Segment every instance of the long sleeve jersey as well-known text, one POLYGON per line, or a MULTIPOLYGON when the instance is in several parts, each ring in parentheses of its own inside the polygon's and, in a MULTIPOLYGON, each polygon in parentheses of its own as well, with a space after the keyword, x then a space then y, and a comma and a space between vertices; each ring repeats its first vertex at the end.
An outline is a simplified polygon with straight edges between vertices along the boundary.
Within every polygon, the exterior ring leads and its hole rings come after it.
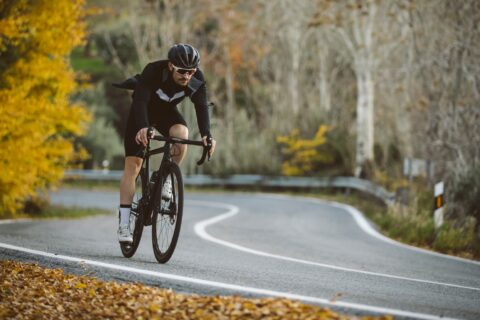
POLYGON ((207 98, 206 83, 202 72, 199 68, 192 77, 186 86, 181 86, 175 83, 168 68, 168 60, 160 60, 147 64, 141 74, 127 80, 123 83, 115 86, 134 90, 132 106, 132 110, 135 118, 135 122, 138 129, 150 126, 154 123, 155 119, 161 116, 163 108, 173 108, 188 96, 193 103, 196 111, 197 121, 201 136, 210 135, 210 122, 207 98))

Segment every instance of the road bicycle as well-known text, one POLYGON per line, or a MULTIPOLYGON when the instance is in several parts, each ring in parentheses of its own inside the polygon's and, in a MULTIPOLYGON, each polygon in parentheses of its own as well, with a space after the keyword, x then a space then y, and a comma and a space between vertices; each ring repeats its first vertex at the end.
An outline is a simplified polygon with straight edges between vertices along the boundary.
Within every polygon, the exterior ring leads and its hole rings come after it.
POLYGON ((199 146, 203 146, 203 154, 197 165, 203 164, 211 147, 212 139, 207 138, 207 146, 201 141, 188 140, 158 135, 153 135, 153 129, 149 128, 148 135, 149 139, 147 145, 143 152, 143 160, 142 167, 136 179, 135 193, 130 216, 130 228, 133 228, 133 243, 119 242, 123 256, 129 258, 134 255, 139 245, 142 235, 144 226, 152 226, 152 241, 155 258, 160 263, 166 263, 171 258, 176 246, 180 231, 183 213, 184 191, 182 175, 179 166, 172 160, 171 149, 173 144, 179 144, 199 146), (150 172, 150 157, 161 152, 163 156, 158 170, 150 172), (162 188, 169 178, 171 183, 171 197, 162 197, 162 188), (150 150, 150 140, 165 142, 162 147, 150 150))

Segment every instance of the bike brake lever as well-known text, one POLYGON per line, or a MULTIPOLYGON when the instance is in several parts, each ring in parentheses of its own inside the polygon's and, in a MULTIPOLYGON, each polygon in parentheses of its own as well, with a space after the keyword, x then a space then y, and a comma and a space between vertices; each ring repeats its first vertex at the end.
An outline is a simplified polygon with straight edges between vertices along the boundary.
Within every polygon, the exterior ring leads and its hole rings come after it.
POLYGON ((203 151, 202 157, 201 158, 197 163, 197 165, 199 165, 203 164, 207 156, 208 156, 208 161, 210 161, 210 156, 209 152, 212 147, 212 142, 213 138, 210 136, 208 136, 207 139, 207 146, 204 146, 203 151))
POLYGON ((208 149, 205 147, 204 147, 202 156, 200 160, 198 162, 197 160, 197 165, 202 165, 204 162, 208 153, 208 149))
POLYGON ((147 134, 147 139, 149 140, 153 138, 154 136, 154 128, 152 127, 148 127, 147 134))

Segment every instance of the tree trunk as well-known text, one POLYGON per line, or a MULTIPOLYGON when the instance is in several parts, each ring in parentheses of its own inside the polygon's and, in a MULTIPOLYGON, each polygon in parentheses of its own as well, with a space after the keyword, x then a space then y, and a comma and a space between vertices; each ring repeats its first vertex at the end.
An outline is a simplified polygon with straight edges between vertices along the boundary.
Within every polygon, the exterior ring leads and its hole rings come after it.
POLYGON ((320 69, 318 82, 319 82, 320 106, 324 111, 329 112, 331 108, 331 103, 329 86, 328 81, 328 72, 327 57, 328 53, 325 48, 319 48, 319 55, 320 69))
POLYGON ((227 101, 225 107, 225 116, 224 123, 226 135, 227 136, 222 138, 225 140, 223 143, 228 151, 226 152, 225 159, 225 166, 230 169, 233 164, 233 159, 232 155, 234 154, 233 150, 234 142, 234 122, 233 115, 235 111, 235 102, 234 81, 234 77, 231 59, 228 46, 226 44, 224 48, 226 55, 226 70, 225 74, 226 94, 227 101))
POLYGON ((364 167, 365 161, 373 161, 374 126, 374 83, 372 77, 372 72, 367 68, 362 68, 362 70, 357 70, 357 130, 356 149, 357 147, 356 155, 355 176, 360 176, 364 167))

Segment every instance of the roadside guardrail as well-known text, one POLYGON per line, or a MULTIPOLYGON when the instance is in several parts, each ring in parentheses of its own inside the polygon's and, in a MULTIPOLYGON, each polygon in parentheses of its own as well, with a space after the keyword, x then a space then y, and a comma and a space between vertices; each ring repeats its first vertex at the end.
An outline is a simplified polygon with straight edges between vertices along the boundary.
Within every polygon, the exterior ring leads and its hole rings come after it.
MULTIPOLYGON (((250 186, 276 188, 303 188, 331 188, 354 189, 371 195, 381 200, 388 205, 394 204, 395 198, 395 194, 370 181, 353 177, 274 177, 258 175, 232 175, 224 177, 219 177, 207 175, 190 175, 184 177, 184 184, 188 186, 210 186, 231 187, 250 186)), ((68 170, 64 173, 66 178, 74 178, 98 181, 119 181, 122 175, 122 170, 68 170)))

